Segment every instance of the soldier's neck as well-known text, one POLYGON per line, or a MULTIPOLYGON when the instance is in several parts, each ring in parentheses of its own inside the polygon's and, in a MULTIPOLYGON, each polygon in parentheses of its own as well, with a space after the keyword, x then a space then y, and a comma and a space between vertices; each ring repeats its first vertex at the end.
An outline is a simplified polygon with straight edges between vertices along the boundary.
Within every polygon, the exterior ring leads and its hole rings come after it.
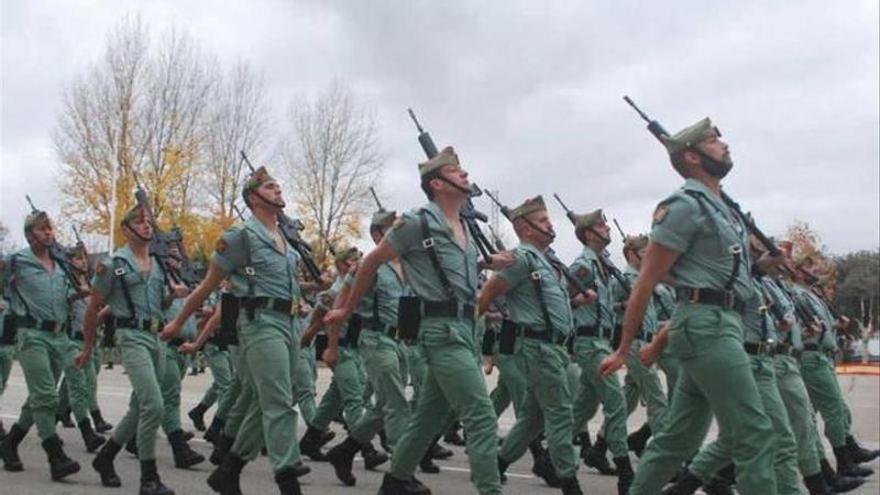
POLYGON ((50 260, 49 249, 41 243, 33 243, 29 245, 32 252, 37 259, 44 260, 50 260))
POLYGON ((694 178, 706 186, 711 191, 717 196, 720 196, 721 188, 721 179, 704 172, 702 172, 697 174, 694 178))
POLYGON ((465 200, 461 199, 443 196, 439 196, 435 198, 435 202, 439 208, 444 214, 450 224, 453 224, 458 221, 461 208, 465 200))
POLYGON ((277 221, 278 215, 276 211, 260 207, 252 209, 253 216, 265 227, 268 232, 275 232, 277 227, 277 221))
POLYGON ((129 242, 128 245, 135 257, 141 259, 149 257, 149 243, 145 242, 129 242))

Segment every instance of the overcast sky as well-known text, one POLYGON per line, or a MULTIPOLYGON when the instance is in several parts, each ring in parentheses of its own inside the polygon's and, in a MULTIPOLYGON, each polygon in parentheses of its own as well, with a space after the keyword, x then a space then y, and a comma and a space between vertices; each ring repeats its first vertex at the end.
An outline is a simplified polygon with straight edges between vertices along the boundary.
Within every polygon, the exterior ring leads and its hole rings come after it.
MULTIPOLYGON (((155 36, 173 23, 187 30, 205 51, 216 55, 225 67, 244 59, 265 77, 277 121, 294 98, 320 91, 338 77, 377 112, 382 146, 388 157, 380 188, 387 206, 402 210, 423 203, 415 166, 423 157, 405 110, 413 106, 439 146, 453 143, 475 183, 497 190, 511 207, 529 195, 558 193, 578 212, 600 207, 631 231, 647 231, 655 204, 681 184, 661 147, 620 97, 627 93, 673 132, 708 115, 717 123, 730 146, 735 165, 725 189, 753 214, 769 234, 780 234, 795 218, 811 223, 834 254, 880 245, 880 40, 878 0, 766 2, 522 1, 259 1, 3 0, 2 7, 2 99, 0 217, 20 243, 26 192, 51 213, 59 208, 58 161, 51 140, 64 88, 102 56, 107 32, 127 14, 140 14, 155 36)), ((579 249, 561 209, 551 206, 558 237, 556 250, 570 259, 579 249)), ((488 211, 488 200, 478 198, 477 205, 488 211)))

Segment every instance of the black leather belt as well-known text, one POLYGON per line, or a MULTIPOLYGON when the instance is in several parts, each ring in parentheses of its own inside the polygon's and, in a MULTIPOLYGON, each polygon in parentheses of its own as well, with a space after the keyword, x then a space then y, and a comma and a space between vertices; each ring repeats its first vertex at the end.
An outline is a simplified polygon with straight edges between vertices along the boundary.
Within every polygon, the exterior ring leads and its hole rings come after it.
POLYGON ((263 309, 287 315, 294 315, 298 309, 298 304, 294 301, 287 299, 264 297, 258 297, 250 298, 244 297, 240 299, 241 303, 241 307, 246 309, 251 317, 254 310, 263 309))
POLYGON ((772 355, 776 348, 776 342, 745 342, 743 345, 744 349, 747 354, 758 356, 768 355, 772 355))
POLYGON ((356 341, 350 341, 348 337, 339 337, 338 340, 338 346, 341 347, 347 348, 351 347, 356 349, 357 345, 356 341))
POLYGON ((581 326, 576 328, 576 335, 580 337, 602 337, 602 333, 600 328, 596 326, 581 326))
POLYGON ((174 347, 175 349, 185 343, 185 340, 181 338, 173 338, 168 341, 169 345, 174 347))
POLYGON ((71 339, 73 340, 80 341, 84 341, 84 335, 81 331, 70 336, 71 339))
POLYGON ((805 343, 803 346, 803 350, 806 351, 822 351, 821 346, 820 348, 819 344, 813 343, 805 343))
POLYGON ((522 337, 541 341, 544 342, 564 346, 568 336, 560 335, 553 339, 550 332, 546 331, 535 331, 530 328, 524 328, 522 332, 522 337))
POLYGON ((680 287, 675 290, 679 301, 686 301, 692 303, 706 304, 718 306, 724 309, 730 309, 740 313, 744 312, 745 306, 745 302, 737 298, 733 292, 721 290, 705 288, 696 288, 680 287))
POLYGON ((164 321, 152 319, 154 320, 147 319, 143 320, 134 318, 115 318, 115 328, 120 328, 141 330, 149 332, 161 332, 164 326, 164 321))
POLYGON ((474 318, 475 306, 472 304, 460 304, 455 301, 430 301, 422 300, 422 312, 424 317, 439 317, 462 318, 473 322, 474 318))
POLYGON ((62 322, 47 320, 39 320, 28 315, 23 316, 16 316, 15 325, 19 328, 30 328, 50 332, 56 332, 64 330, 66 327, 66 323, 62 322))
POLYGON ((366 318, 362 320, 363 327, 370 331, 382 333, 395 340, 397 336, 397 327, 392 326, 388 325, 384 325, 372 318, 366 318))

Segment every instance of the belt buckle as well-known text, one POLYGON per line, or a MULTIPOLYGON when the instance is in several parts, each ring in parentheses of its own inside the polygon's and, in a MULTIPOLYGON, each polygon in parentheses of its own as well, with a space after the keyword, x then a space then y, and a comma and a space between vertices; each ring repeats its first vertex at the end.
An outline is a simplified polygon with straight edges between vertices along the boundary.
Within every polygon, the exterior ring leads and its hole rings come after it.
POLYGON ((692 288, 691 291, 690 303, 695 304, 699 302, 700 289, 698 288, 692 288))
POLYGON ((724 301, 725 309, 734 309, 736 300, 735 296, 732 290, 725 290, 724 293, 724 301))
POLYGON ((151 319, 149 327, 151 333, 157 333, 158 331, 159 324, 159 320, 155 319, 151 319))
POLYGON ((299 299, 295 298, 291 300, 291 304, 289 310, 289 315, 292 316, 296 316, 299 304, 298 305, 298 300, 299 299))

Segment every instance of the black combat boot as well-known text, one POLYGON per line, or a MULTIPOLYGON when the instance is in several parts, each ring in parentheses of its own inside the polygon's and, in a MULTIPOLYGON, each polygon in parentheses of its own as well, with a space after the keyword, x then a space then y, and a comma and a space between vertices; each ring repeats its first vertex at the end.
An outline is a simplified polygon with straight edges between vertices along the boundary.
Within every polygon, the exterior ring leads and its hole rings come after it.
POLYGON ((213 444, 219 437, 225 425, 225 420, 218 418, 215 416, 210 425, 207 429, 203 437, 206 441, 213 444))
POLYGON ((462 426, 459 421, 455 421, 448 429, 443 436, 443 441, 448 444, 458 446, 465 446, 466 442, 459 432, 462 426))
POLYGON ((627 439, 628 449, 634 452, 637 457, 641 457, 641 456, 648 441, 652 434, 651 427, 645 422, 639 429, 629 435, 627 439))
POLYGON ((275 474, 275 480, 279 488, 281 495, 303 495, 295 472, 292 468, 287 468, 280 471, 275 474))
POLYGON ((229 453, 225 458, 220 466, 215 469, 207 479, 207 483, 214 491, 224 495, 242 495, 240 484, 240 475, 244 467, 247 462, 237 455, 233 453, 229 453))
POLYGON ((322 462, 326 462, 327 460, 326 456, 321 450, 323 432, 313 427, 309 426, 299 443, 301 453, 315 461, 322 462))
POLYGON ((371 470, 388 461, 389 458, 387 454, 380 452, 376 449, 374 447, 370 441, 366 443, 362 444, 361 453, 364 460, 364 465, 367 470, 371 470))
POLYGON ((577 478, 573 476, 569 478, 564 478, 560 480, 563 495, 584 495, 579 485, 577 478))
POLYGON ((380 445, 388 454, 392 453, 392 450, 388 442, 386 431, 383 429, 378 432, 378 436, 380 440, 380 445))
POLYGON ((528 444, 528 449, 535 463, 539 459, 544 458, 549 455, 547 451, 543 446, 540 436, 528 444))
POLYGON ((865 480, 861 477, 857 477, 842 476, 837 474, 826 458, 821 458, 820 462, 823 478, 833 493, 845 493, 853 490, 861 486, 865 480))
POLYGON ((125 450, 136 457, 138 456, 137 437, 135 433, 124 445, 125 450))
POLYGON ((79 428, 85 445, 88 452, 91 453, 95 452, 99 447, 105 443, 106 439, 102 436, 97 434, 92 428, 91 422, 88 418, 84 418, 79 424, 79 428))
POLYGON ((105 421, 99 408, 95 410, 90 412, 92 419, 94 423, 94 428, 96 432, 100 433, 104 433, 113 429, 113 425, 105 421))
POLYGON ((453 456, 453 452, 450 450, 445 448, 439 444, 440 437, 439 435, 434 438, 432 443, 429 448, 429 454, 431 455, 432 459, 436 459, 440 460, 449 458, 453 456))
POLYGON ((356 454, 363 446, 349 435, 345 440, 328 451, 326 456, 329 463, 333 465, 336 476, 341 482, 347 486, 354 486, 356 483, 356 479, 352 472, 353 461, 356 454))
POLYGON ((618 477, 618 495, 627 495, 634 478, 634 473, 628 455, 614 458, 614 463, 617 469, 618 477))
POLYGON ((80 470, 80 465, 68 457, 63 450, 60 439, 56 434, 42 441, 42 446, 46 453, 50 464, 50 468, 51 476, 54 481, 58 481, 69 475, 76 473, 80 470))
POLYGON ((573 443, 580 446, 579 458, 586 459, 592 444, 590 435, 588 431, 584 431, 577 434, 573 443))
POLYGON ((588 449, 584 458, 584 462, 587 466, 597 469, 601 475, 617 475, 617 470, 611 466, 606 455, 607 445, 604 438, 600 435, 597 435, 596 442, 588 449))
POLYGON ((850 450, 851 456, 854 463, 859 464, 872 461, 880 456, 880 449, 871 450, 863 448, 854 438, 851 434, 846 437, 846 445, 850 450))
POLYGON ((115 471, 113 463, 116 456, 123 446, 118 444, 111 437, 103 446, 93 460, 92 465, 93 469, 99 473, 102 485, 106 487, 121 487, 121 480, 115 471))
POLYGON ((853 461, 850 450, 847 446, 832 448, 837 462, 837 471, 839 475, 865 477, 870 476, 874 472, 868 467, 860 466, 853 461))
POLYGON ((685 469, 683 473, 679 475, 673 484, 663 490, 662 495, 692 495, 702 486, 703 482, 689 470, 685 469))
POLYGON ((23 429, 15 422, 0 444, 0 456, 4 463, 4 470, 12 472, 19 472, 23 470, 23 465, 18 454, 18 446, 27 434, 27 430, 23 429))
POLYGON ((73 428, 76 426, 71 418, 71 411, 69 408, 59 413, 56 413, 56 423, 60 423, 66 428, 73 428))
POLYGON ((713 477, 710 481, 703 486, 703 491, 708 495, 736 495, 732 488, 730 481, 722 477, 713 477))
POLYGON ((419 463, 419 467, 422 472, 430 474, 436 474, 440 472, 439 466, 433 462, 431 455, 430 447, 419 463))
POLYGON ((210 456, 209 461, 215 465, 220 465, 225 458, 234 442, 234 438, 221 433, 214 444, 214 448, 210 456))
POLYGON ((3 424, 2 420, 0 420, 0 441, 2 441, 5 437, 7 433, 3 424))
POLYGON ((820 472, 813 475, 804 477, 803 481, 810 495, 831 495, 831 492, 824 480, 821 472, 820 472))
POLYGON ((210 407, 200 402, 192 409, 188 411, 187 415, 191 420, 195 428, 199 431, 206 431, 206 426, 204 422, 204 415, 207 410, 210 407))
POLYGON ((510 464, 499 456, 497 459, 498 463, 499 476, 501 484, 505 484, 507 481, 506 470, 510 464))
POLYGON ((536 459, 531 471, 538 477, 542 478, 547 485, 554 488, 558 488, 561 487, 561 483, 557 475, 549 455, 545 455, 537 460, 536 459))
POLYGON ((385 473, 383 480, 377 495, 431 495, 431 491, 414 477, 405 480, 394 477, 391 473, 385 473))
POLYGON ((158 474, 155 460, 149 460, 145 461, 140 461, 141 471, 141 475, 139 495, 174 495, 175 492, 162 483, 158 474))
POLYGON ((182 430, 177 430, 168 434, 168 440, 171 445, 174 459, 175 467, 182 469, 186 469, 202 462, 205 460, 204 456, 192 450, 184 438, 182 430))

